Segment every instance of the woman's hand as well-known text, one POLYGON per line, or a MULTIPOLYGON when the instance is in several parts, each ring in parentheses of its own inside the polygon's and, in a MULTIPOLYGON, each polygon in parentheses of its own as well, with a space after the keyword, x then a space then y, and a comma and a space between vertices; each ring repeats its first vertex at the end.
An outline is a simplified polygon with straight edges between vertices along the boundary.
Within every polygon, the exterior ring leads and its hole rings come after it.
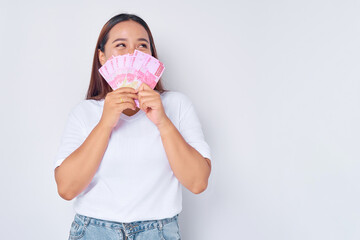
POLYGON ((161 99, 160 94, 154 90, 145 83, 142 83, 138 89, 137 90, 140 109, 144 111, 149 119, 159 128, 162 125, 168 122, 169 120, 164 110, 161 99))
POLYGON ((130 87, 121 87, 111 92, 107 93, 104 102, 103 112, 100 121, 100 123, 107 127, 111 128, 115 127, 119 119, 120 115, 124 110, 129 108, 134 110, 136 109, 136 105, 134 101, 138 96, 135 89, 130 87))

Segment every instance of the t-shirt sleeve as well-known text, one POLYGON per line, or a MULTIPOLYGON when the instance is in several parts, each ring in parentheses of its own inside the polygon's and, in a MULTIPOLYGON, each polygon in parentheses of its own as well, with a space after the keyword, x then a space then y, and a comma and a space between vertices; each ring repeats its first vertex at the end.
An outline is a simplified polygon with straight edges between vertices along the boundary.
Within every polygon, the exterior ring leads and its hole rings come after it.
POLYGON ((201 124, 194 107, 189 98, 185 96, 185 100, 183 103, 183 107, 184 111, 180 115, 179 127, 179 131, 187 143, 197 150, 202 156, 211 160, 211 152, 210 147, 205 140, 201 124))
POLYGON ((59 148, 56 156, 54 160, 54 169, 58 166, 60 166, 63 161, 74 151, 85 141, 86 137, 84 125, 80 118, 77 116, 76 111, 77 108, 75 108, 69 113, 68 117, 61 140, 59 148))

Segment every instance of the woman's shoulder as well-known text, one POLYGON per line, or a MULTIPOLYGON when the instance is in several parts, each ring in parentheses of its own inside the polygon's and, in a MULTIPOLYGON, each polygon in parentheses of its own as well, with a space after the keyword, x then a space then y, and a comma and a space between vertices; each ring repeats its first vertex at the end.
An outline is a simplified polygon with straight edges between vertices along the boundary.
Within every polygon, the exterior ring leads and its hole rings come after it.
POLYGON ((176 91, 167 91, 161 94, 162 98, 162 102, 167 115, 173 118, 174 119, 181 119, 182 116, 192 107, 192 103, 189 96, 186 94, 182 92, 176 91))
POLYGON ((103 103, 104 99, 100 100, 90 99, 82 99, 75 103, 71 109, 70 114, 74 114, 80 116, 85 114, 88 113, 88 112, 100 107, 103 103))
POLYGON ((190 97, 186 94, 182 92, 178 91, 171 90, 167 90, 161 94, 161 99, 162 97, 163 104, 171 105, 172 107, 179 106, 185 106, 193 104, 191 102, 191 101, 190 97))

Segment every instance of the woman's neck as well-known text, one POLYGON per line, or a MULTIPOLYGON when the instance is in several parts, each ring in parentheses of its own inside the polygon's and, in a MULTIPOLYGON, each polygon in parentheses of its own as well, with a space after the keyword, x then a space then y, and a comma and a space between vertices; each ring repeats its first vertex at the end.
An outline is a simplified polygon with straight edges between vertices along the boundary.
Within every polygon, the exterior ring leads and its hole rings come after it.
POLYGON ((141 108, 136 107, 136 109, 135 110, 129 109, 125 109, 122 113, 128 116, 132 116, 137 113, 140 109, 141 108))

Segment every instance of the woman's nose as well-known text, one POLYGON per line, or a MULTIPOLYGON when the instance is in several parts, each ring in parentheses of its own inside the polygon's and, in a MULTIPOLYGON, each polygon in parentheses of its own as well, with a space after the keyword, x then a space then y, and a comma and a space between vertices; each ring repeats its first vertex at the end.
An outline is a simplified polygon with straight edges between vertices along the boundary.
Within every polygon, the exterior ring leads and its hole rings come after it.
POLYGON ((133 54, 135 50, 135 48, 133 47, 129 47, 127 53, 129 54, 133 54))

